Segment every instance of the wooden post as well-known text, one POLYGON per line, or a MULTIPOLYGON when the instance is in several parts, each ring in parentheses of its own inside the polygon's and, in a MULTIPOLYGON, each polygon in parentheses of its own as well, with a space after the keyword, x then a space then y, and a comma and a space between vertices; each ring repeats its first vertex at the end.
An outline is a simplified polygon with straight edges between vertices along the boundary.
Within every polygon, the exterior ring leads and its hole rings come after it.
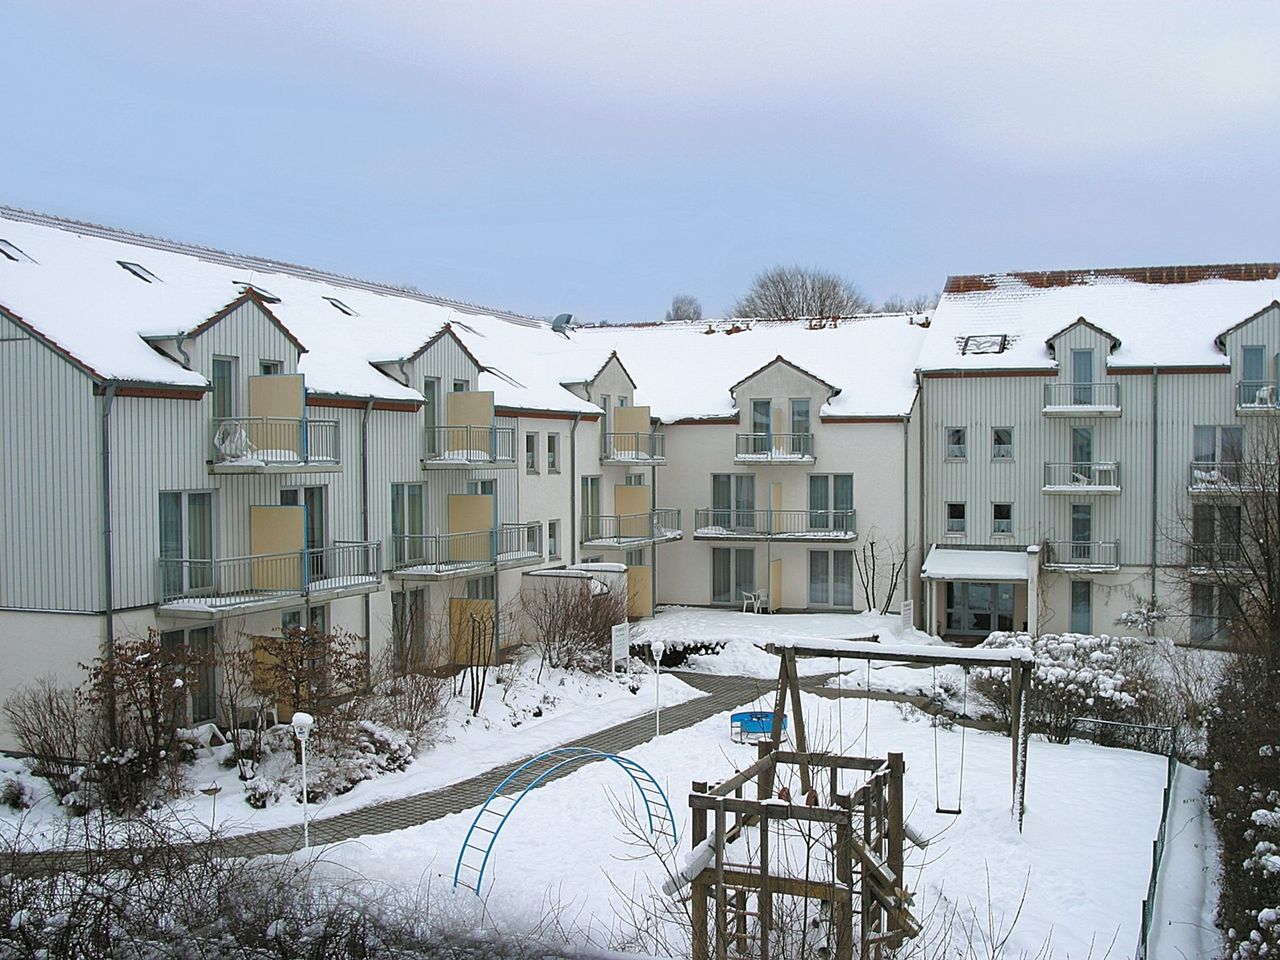
POLYGON ((715 811, 715 832, 714 836, 715 854, 715 950, 716 960, 727 960, 728 935, 726 890, 724 879, 724 866, 726 823, 726 817, 722 797, 715 811))
POLYGON ((797 753, 802 756, 798 763, 802 790, 806 794, 811 787, 809 764, 806 756, 808 748, 802 709, 800 686, 794 648, 789 647, 785 649, 784 659, 789 677, 791 692, 792 719, 797 753))
MULTIPOLYGON (((845 810, 846 818, 836 825, 834 858, 835 879, 848 895, 836 898, 832 904, 832 918, 835 935, 835 960, 852 960, 854 931, 853 916, 853 856, 851 840, 853 803, 851 797, 844 795, 833 799, 845 810)), ((864 869, 862 878, 863 922, 864 929, 867 912, 866 904, 869 893, 864 869)))
MULTIPOLYGON (((904 792, 903 781, 905 766, 902 753, 888 753, 889 772, 888 795, 888 840, 887 865, 893 874, 896 887, 905 893, 906 885, 904 877, 904 829, 903 810, 904 792)), ((898 909, 891 913, 890 930, 899 934, 905 929, 898 909)), ((900 945, 901 938, 893 942, 892 946, 900 945)))
POLYGON ((748 947, 747 922, 747 893, 745 889, 741 889, 734 892, 735 933, 736 949, 739 955, 746 955, 748 947))
MULTIPOLYGON (((762 801, 772 798, 773 788, 775 763, 771 763, 760 770, 757 776, 757 800, 762 801)), ((762 738, 757 741, 757 747, 758 761, 763 760, 773 753, 775 746, 773 742, 762 738)))
POLYGON ((1010 720, 1011 758, 1011 800, 1016 809, 1017 795, 1017 778, 1020 759, 1020 739, 1023 677, 1021 660, 1011 660, 1009 665, 1010 677, 1010 699, 1009 706, 1010 720))
POLYGON ((789 681, 788 676, 789 663, 786 656, 782 654, 779 658, 778 690, 775 700, 775 705, 772 719, 770 736, 775 748, 780 745, 782 732, 782 719, 784 712, 789 681))
POLYGON ((760 960, 770 960, 770 941, 772 929, 772 898, 770 885, 769 862, 770 858, 769 843, 770 824, 768 806, 761 810, 759 845, 760 875, 760 887, 757 897, 760 944, 760 960))
POLYGON ((700 879, 693 879, 691 887, 692 960, 709 960, 708 925, 708 891, 706 882, 700 879))
POLYGON ((1019 832, 1022 831, 1025 812, 1025 794, 1027 775, 1027 757, 1028 745, 1027 716, 1028 702, 1031 691, 1031 673, 1027 671, 1024 663, 1021 687, 1021 700, 1019 712, 1019 753, 1018 764, 1015 771, 1016 794, 1015 801, 1019 832))

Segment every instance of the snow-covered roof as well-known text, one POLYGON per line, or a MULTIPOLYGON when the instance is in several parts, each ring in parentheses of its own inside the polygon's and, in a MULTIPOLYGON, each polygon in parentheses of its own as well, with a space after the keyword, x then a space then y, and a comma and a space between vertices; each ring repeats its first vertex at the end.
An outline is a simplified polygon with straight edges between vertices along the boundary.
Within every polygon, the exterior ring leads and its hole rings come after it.
POLYGON ((1130 268, 979 275, 949 277, 918 364, 923 371, 978 369, 1054 369, 1057 365, 1045 341, 1082 319, 1120 342, 1107 359, 1108 367, 1187 366, 1223 366, 1228 362, 1214 338, 1280 299, 1280 263, 1130 268), (998 347, 991 340, 1004 337, 998 347))
POLYGON ((921 578, 940 580, 1011 581, 1024 581, 1028 579, 1028 554, 1018 551, 953 549, 934 545, 927 556, 921 571, 921 578))
POLYGON ((823 415, 856 417, 903 416, 910 412, 916 393, 913 371, 926 334, 920 317, 906 314, 876 314, 831 321, 822 326, 803 320, 784 320, 668 322, 642 325, 605 325, 574 330, 574 340, 616 351, 637 383, 636 402, 649 405, 654 416, 666 422, 684 419, 722 417, 737 414, 730 388, 779 357, 839 391, 822 408, 823 415))

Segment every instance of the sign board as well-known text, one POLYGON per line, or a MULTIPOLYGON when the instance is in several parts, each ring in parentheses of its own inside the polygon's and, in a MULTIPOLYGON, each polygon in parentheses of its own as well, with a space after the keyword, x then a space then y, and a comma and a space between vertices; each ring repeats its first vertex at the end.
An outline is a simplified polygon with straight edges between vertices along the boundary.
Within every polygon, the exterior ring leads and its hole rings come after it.
POLYGON ((904 600, 901 605, 901 625, 904 631, 914 628, 914 605, 912 601, 908 600, 904 600))
POLYGON ((629 650, 630 643, 629 634, 629 622, 625 621, 612 626, 611 631, 612 663, 615 670, 619 664, 627 661, 630 655, 629 650))

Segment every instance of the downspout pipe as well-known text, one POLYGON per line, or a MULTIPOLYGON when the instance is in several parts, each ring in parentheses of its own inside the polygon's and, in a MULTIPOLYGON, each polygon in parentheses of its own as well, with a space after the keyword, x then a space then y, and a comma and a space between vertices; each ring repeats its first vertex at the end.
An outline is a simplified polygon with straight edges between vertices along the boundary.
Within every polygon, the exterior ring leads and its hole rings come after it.
MULTIPOLYGON (((362 414, 360 442, 361 484, 361 540, 367 544, 370 539, 370 530, 369 507, 370 502, 369 481, 368 433, 370 417, 374 406, 374 399, 371 395, 367 400, 362 414)), ((364 625, 366 666, 371 668, 371 594, 365 593, 363 599, 364 625)))
POLYGON ((574 416, 570 432, 569 450, 570 460, 569 482, 570 488, 570 515, 569 519, 570 559, 570 564, 576 564, 578 558, 576 493, 578 486, 578 481, 576 463, 576 431, 581 420, 581 413, 574 416))
MULTIPOLYGON (((105 616, 105 660, 110 665, 114 663, 114 589, 111 460, 111 434, 110 419, 118 384, 113 382, 106 385, 100 425, 101 469, 101 506, 103 514, 103 533, 102 537, 104 602, 105 616)), ((112 746, 117 745, 118 735, 114 684, 108 684, 108 725, 109 741, 112 746)))
POLYGON ((1152 367, 1152 476, 1150 544, 1151 588, 1150 600, 1153 607, 1157 599, 1157 517, 1159 447, 1158 439, 1160 434, 1160 427, 1158 419, 1158 405, 1159 371, 1157 366, 1152 367))

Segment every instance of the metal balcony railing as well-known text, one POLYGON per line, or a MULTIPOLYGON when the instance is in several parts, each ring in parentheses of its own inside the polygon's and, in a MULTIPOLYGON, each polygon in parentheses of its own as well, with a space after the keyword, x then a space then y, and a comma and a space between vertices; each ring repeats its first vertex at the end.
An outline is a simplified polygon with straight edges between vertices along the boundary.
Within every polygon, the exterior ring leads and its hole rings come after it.
POLYGON ((425 429, 423 462, 435 465, 448 464, 452 465, 510 463, 515 463, 515 429, 511 427, 493 426, 489 427, 471 426, 438 426, 425 429))
POLYGON ((585 545, 604 546, 637 546, 682 538, 680 523, 680 509, 660 508, 646 513, 627 515, 583 515, 581 543, 585 545))
POLYGON ((278 597, 295 595, 304 597, 317 592, 367 587, 380 581, 380 544, 376 542, 348 541, 321 548, 306 549, 293 552, 210 559, 181 558, 161 559, 159 565, 161 603, 168 604, 187 601, 215 608, 232 607, 278 597))
POLYGON ((740 433, 735 435, 735 460, 741 462, 787 462, 806 463, 814 460, 814 435, 810 433, 740 433))
POLYGON ((486 568, 498 564, 540 559, 542 552, 542 524, 536 521, 504 524, 495 529, 465 532, 403 535, 392 538, 393 568, 398 571, 413 569, 438 574, 455 573, 486 568))
POLYGON ((531 522, 502 524, 497 530, 497 560, 499 564, 541 558, 543 551, 543 524, 537 520, 531 522))
POLYGON ((1048 541, 1045 545, 1044 566, 1059 569, 1118 569, 1119 565, 1118 541, 1048 541))
POLYGON ((1241 544, 1232 542, 1208 542, 1188 544, 1188 563, 1191 568, 1205 570, 1223 570, 1240 566, 1244 560, 1244 553, 1241 544))
POLYGON ((645 433, 622 433, 610 432, 602 435, 601 461, 619 461, 644 463, 665 462, 665 434, 649 432, 645 433))
POLYGON ((1280 479, 1280 465, 1274 462, 1230 461, 1191 461, 1189 468, 1188 488, 1191 493, 1237 493, 1276 490, 1280 479))
POLYGON ((319 464, 337 466, 340 453, 338 420, 274 417, 231 417, 212 420, 212 461, 218 467, 257 470, 272 466, 297 467, 319 464))
POLYGON ((815 540, 820 539, 851 540, 856 538, 856 510, 771 510, 702 508, 695 511, 695 537, 706 539, 786 539, 815 540))
POLYGON ((1098 462, 1048 462, 1044 464, 1044 490, 1050 492, 1118 492, 1120 488, 1120 464, 1114 461, 1098 462))
POLYGON ((1274 410, 1280 407, 1280 396, 1278 396, 1277 383, 1273 380, 1245 380, 1236 382, 1236 408, 1242 410, 1274 410))
POLYGON ((1062 410, 1069 411, 1073 408, 1087 408, 1113 410, 1118 411, 1120 406, 1119 384, 1115 382, 1077 383, 1069 383, 1056 382, 1044 384, 1044 406, 1047 411, 1062 410))

